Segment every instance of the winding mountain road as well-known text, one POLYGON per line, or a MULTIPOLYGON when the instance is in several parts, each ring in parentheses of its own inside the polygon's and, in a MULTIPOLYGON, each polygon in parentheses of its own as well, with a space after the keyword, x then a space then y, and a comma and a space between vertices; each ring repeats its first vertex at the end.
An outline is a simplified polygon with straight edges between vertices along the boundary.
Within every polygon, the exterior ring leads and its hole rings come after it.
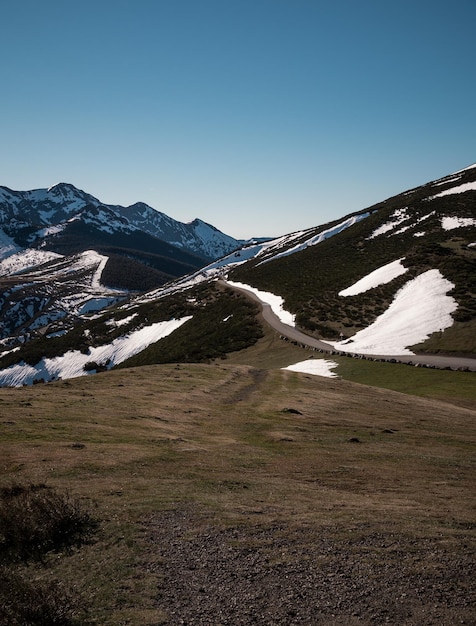
POLYGON ((472 358, 421 354, 417 355, 367 355, 337 350, 332 345, 305 334, 294 327, 283 323, 273 311, 270 305, 262 300, 252 291, 230 284, 225 280, 219 280, 221 284, 238 291, 244 294, 261 305, 263 318, 271 327, 282 335, 305 346, 314 348, 323 352, 356 358, 362 358, 370 360, 380 360, 403 363, 417 366, 426 366, 444 369, 476 371, 476 359, 472 358))

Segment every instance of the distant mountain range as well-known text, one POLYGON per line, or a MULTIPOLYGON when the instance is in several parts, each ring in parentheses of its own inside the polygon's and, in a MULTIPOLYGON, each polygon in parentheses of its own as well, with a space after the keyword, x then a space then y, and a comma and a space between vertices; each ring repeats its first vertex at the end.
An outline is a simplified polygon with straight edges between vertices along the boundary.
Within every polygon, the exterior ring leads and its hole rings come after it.
POLYGON ((189 223, 182 223, 164 214, 141 202, 126 207, 118 205, 108 205, 70 184, 60 183, 49 188, 27 191, 16 191, 0 186, 0 227, 20 246, 43 247, 71 245, 81 247, 80 241, 74 242, 75 238, 68 235, 77 221, 91 233, 96 232, 111 236, 123 235, 131 237, 146 234, 153 238, 167 243, 201 259, 215 259, 237 248, 243 243, 221 232, 213 226, 197 218, 189 223))
POLYGON ((199 221, 181 226, 144 205, 122 208, 107 206, 66 184, 35 192, 14 192, 0 187, 0 249, 4 257, 0 264, 2 342, 4 350, 0 355, 0 384, 21 384, 80 375, 116 366, 133 366, 153 363, 209 360, 253 344, 262 334, 256 306, 217 278, 244 285, 279 304, 290 322, 311 336, 331 342, 339 349, 369 354, 421 353, 476 355, 476 164, 326 224, 270 240, 244 243, 231 239, 199 221), (167 259, 176 263, 175 278, 145 286, 141 294, 126 292, 128 271, 137 286, 152 267, 158 244, 173 247, 167 259), (214 258, 204 242, 217 239, 214 258), (160 227, 163 238, 167 232, 167 243, 157 238, 160 227))
POLYGON ((132 291, 143 291, 159 286, 196 270, 208 262, 240 247, 243 243, 198 219, 186 225, 142 203, 127 207, 104 204, 94 197, 70 184, 60 183, 50 188, 27 191, 14 191, 6 187, 0 187, 0 286, 3 292, 0 301, 0 338, 20 334, 25 337, 43 327, 48 320, 80 315, 87 310, 98 309, 124 298, 132 291), (99 267, 101 280, 95 280, 99 267))

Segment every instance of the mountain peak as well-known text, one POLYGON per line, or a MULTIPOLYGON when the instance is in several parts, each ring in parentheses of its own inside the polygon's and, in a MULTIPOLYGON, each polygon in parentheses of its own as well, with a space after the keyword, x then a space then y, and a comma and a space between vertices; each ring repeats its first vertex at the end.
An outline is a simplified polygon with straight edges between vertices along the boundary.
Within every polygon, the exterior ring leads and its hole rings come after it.
POLYGON ((191 226, 205 226, 210 228, 214 230, 218 230, 217 228, 210 224, 199 218, 194 218, 191 222, 187 223, 191 226))
POLYGON ((79 189, 70 183, 60 182, 50 186, 47 190, 47 194, 49 195, 65 197, 69 197, 73 196, 84 195, 84 192, 79 189))
POLYGON ((49 187, 47 190, 49 192, 56 190, 60 191, 64 189, 72 189, 77 190, 77 188, 73 185, 71 183, 59 182, 49 187))

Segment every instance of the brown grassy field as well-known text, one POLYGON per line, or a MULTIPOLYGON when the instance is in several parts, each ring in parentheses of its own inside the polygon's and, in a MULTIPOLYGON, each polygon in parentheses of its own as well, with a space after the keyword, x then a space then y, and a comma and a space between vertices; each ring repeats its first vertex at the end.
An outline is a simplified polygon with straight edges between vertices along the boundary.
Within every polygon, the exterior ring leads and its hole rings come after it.
POLYGON ((92 542, 82 547, 49 555, 46 564, 18 566, 33 580, 59 579, 78 597, 78 623, 146 625, 165 624, 471 624, 475 615, 471 600, 474 577, 474 491, 475 411, 467 397, 463 407, 451 402, 417 397, 342 380, 286 372, 275 368, 301 358, 293 347, 286 357, 268 336, 251 353, 234 356, 256 361, 257 367, 226 361, 204 365, 164 365, 114 371, 90 377, 20 389, 0 389, 0 457, 2 486, 44 482, 79 499, 101 524, 92 542))

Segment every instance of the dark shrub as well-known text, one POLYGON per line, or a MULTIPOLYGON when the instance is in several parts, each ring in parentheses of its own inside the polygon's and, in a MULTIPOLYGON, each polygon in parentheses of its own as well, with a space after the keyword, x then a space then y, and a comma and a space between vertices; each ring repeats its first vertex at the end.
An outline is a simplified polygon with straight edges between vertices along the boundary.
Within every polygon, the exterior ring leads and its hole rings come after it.
POLYGON ((78 502, 66 494, 60 494, 43 484, 34 485, 29 486, 17 485, 0 489, 0 558, 11 560, 41 559, 43 555, 49 551, 80 544, 92 533, 98 523, 83 509, 78 502))

